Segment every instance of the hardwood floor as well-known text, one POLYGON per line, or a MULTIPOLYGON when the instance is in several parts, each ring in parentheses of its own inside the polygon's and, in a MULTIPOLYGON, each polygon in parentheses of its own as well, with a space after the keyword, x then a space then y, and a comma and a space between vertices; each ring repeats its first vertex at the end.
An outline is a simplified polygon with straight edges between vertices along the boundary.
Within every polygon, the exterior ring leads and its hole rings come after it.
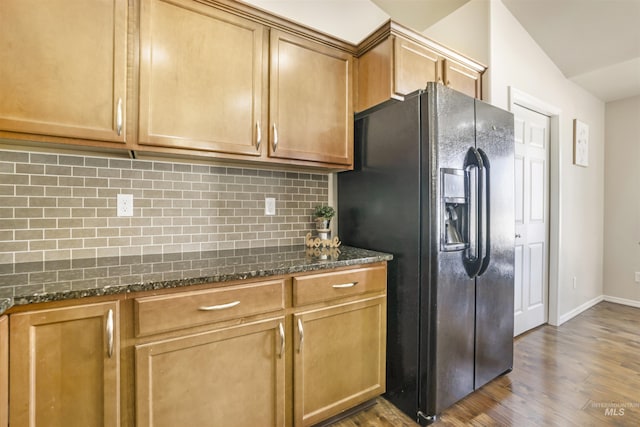
MULTIPOLYGON (((514 369, 511 373, 498 378, 442 413, 435 426, 640 426, 640 309, 606 302, 602 302, 559 327, 543 326, 516 338, 514 369)), ((381 397, 373 407, 333 424, 333 427, 412 427, 419 426, 381 397)))

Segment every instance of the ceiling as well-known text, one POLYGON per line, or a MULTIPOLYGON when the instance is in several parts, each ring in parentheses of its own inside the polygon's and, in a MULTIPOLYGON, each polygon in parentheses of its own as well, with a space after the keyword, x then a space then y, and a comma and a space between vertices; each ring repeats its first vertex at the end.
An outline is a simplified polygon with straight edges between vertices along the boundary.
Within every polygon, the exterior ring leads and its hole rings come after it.
POLYGON ((505 5, 564 74, 568 78, 606 102, 640 94, 640 0, 502 0, 505 5))
MULTIPOLYGON (((568 78, 605 102, 640 95, 640 0, 501 0, 509 10, 564 74, 568 78)), ((418 31, 423 31, 470 0, 243 0, 261 8, 317 29, 352 43, 356 44, 389 18, 418 31)))

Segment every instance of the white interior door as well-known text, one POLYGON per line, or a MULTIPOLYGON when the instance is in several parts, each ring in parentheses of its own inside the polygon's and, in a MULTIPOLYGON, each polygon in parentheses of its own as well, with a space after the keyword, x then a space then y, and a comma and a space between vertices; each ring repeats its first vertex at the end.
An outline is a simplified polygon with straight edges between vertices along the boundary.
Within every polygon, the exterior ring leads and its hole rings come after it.
POLYGON ((515 194, 516 198, 515 217, 516 222, 515 257, 515 281, 514 304, 515 312, 514 335, 518 335, 548 321, 548 267, 549 189, 549 164, 550 118, 544 115, 518 105, 514 105, 513 112, 515 116, 515 194))

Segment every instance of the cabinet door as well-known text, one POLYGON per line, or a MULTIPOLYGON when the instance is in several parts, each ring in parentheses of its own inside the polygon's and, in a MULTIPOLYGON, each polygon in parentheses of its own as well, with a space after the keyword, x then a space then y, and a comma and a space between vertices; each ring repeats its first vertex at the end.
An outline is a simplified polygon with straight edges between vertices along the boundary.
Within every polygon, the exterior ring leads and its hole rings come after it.
POLYGON ((193 1, 183 0, 141 0, 140 42, 141 55, 140 62, 139 144, 222 152, 257 156, 261 155, 267 109, 263 107, 263 92, 266 88, 266 29, 262 25, 193 1))
POLYGON ((285 369, 283 317, 259 322, 140 345, 136 346, 136 402, 138 427, 213 426, 237 427, 254 426, 284 426, 285 369))
POLYGON ((352 80, 353 58, 350 54, 292 35, 272 29, 270 50, 271 54, 270 69, 270 137, 269 156, 277 158, 313 161, 351 166, 353 158, 353 123, 352 80))
POLYGON ((0 426, 4 427, 8 427, 8 404, 9 400, 8 395, 9 369, 8 362, 9 358, 8 349, 8 316, 1 316, 0 319, 0 426))
POLYGON ((356 405, 383 393, 385 388, 386 316, 386 300, 384 296, 368 299, 300 313, 294 316, 294 425, 299 426, 312 425, 356 405))
POLYGON ((1 0, 0 5, 0 106, 0 130, 24 133, 120 142, 125 141, 126 70, 127 0, 70 1, 66 0, 1 0))
POLYGON ((118 329, 119 307, 117 301, 30 312, 10 315, 10 411, 11 427, 90 427, 119 426, 119 336, 118 329))
POLYGON ((394 93, 398 95, 406 95, 417 90, 426 88, 427 82, 437 82, 442 81, 441 71, 441 59, 435 52, 425 47, 411 41, 395 36, 394 45, 395 73, 394 86, 394 93))
POLYGON ((394 85, 393 78, 394 74, 393 63, 393 44, 395 37, 388 37, 359 57, 357 61, 357 88, 356 113, 374 106, 391 98, 394 90, 394 85))
POLYGON ((446 85, 469 96, 481 99, 481 75, 480 73, 449 59, 444 59, 443 63, 444 73, 444 81, 446 85))

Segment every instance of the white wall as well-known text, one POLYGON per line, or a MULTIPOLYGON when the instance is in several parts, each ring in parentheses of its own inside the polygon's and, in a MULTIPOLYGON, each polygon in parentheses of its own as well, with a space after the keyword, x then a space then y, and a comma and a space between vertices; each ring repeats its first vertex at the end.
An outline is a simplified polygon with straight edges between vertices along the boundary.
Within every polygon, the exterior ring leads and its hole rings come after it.
POLYGON ((489 14, 488 1, 485 0, 481 1, 470 1, 424 31, 423 34, 429 38, 439 42, 452 49, 481 63, 488 65, 489 61, 489 14), (456 22, 463 26, 452 26, 450 22, 456 22), (462 32, 460 28, 464 29, 462 32))
POLYGON ((302 24, 353 44, 358 44, 373 31, 389 19, 389 15, 372 2, 367 0, 240 0, 274 14, 302 24))
POLYGON ((640 95, 606 104, 606 119, 605 206, 604 273, 604 293, 607 297, 620 298, 631 304, 640 305, 640 284, 634 282, 634 272, 640 272, 640 168, 638 164, 640 157, 640 95))
MULTIPOLYGON (((515 88, 561 110, 559 118, 559 145, 551 150, 557 165, 557 180, 560 201, 558 226, 561 242, 558 264, 558 285, 557 317, 562 320, 574 313, 576 309, 603 295, 604 165, 604 103, 567 79, 530 36, 500 0, 473 0, 423 33, 465 54, 465 46, 474 46, 477 40, 488 40, 488 62, 489 70, 483 81, 485 86, 485 98, 494 105, 509 109, 509 87, 515 88), (573 133, 573 121, 576 117, 589 125, 590 139, 589 167, 584 168, 572 165, 573 133), (572 279, 575 275, 578 289, 573 290, 572 279), (478 13, 483 8, 487 9, 487 13, 478 13), (474 40, 465 41, 462 35, 474 40)), ((481 54, 482 49, 475 46, 474 50, 481 54)))

